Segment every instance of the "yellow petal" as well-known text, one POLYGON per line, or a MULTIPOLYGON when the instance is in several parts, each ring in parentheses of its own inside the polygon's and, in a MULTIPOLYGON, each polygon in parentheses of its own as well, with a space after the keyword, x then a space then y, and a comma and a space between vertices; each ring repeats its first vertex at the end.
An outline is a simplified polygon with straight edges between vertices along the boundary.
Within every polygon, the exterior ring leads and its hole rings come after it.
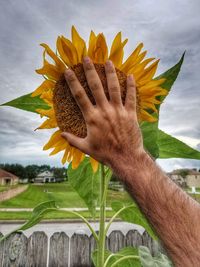
POLYGON ((91 31, 89 40, 88 55, 91 59, 93 62, 95 58, 94 49, 95 51, 96 41, 97 38, 94 32, 92 31, 91 31))
POLYGON ((57 145, 49 155, 52 156, 50 155, 54 155, 63 150, 66 149, 67 145, 67 142, 63 143, 62 145, 58 146, 57 145))
POLYGON ((139 117, 139 120, 144 121, 153 122, 157 121, 157 119, 144 110, 141 110, 139 117))
POLYGON ((78 56, 77 51, 73 43, 69 40, 63 36, 62 35, 61 39, 63 50, 66 55, 69 59, 71 65, 75 65, 78 64, 78 56))
POLYGON ((43 150, 47 150, 51 148, 57 144, 61 139, 63 139, 61 136, 61 130, 57 130, 57 131, 53 133, 49 140, 45 145, 43 148, 43 150))
POLYGON ((139 74, 141 75, 136 75, 136 79, 139 80, 151 80, 155 74, 155 72, 156 72, 159 61, 160 60, 157 60, 144 70, 143 73, 139 74))
POLYGON ((127 42, 129 40, 127 39, 123 42, 121 42, 121 32, 119 32, 114 39, 111 47, 111 50, 109 58, 113 63, 116 66, 114 67, 120 68, 121 65, 123 60, 124 52, 123 48, 127 42))
POLYGON ((90 156, 90 161, 93 171, 96 172, 98 170, 99 162, 94 159, 91 157, 90 156))
POLYGON ((140 43, 132 53, 123 64, 121 68, 122 71, 126 73, 127 73, 127 72, 131 67, 134 63, 140 52, 143 47, 143 43, 140 43))
POLYGON ((66 68, 65 64, 61 61, 57 55, 53 52, 47 44, 42 43, 41 46, 45 48, 46 53, 53 59, 56 65, 61 72, 64 72, 66 68))
POLYGON ((134 71, 133 72, 135 76, 139 73, 140 73, 144 72, 145 67, 152 61, 156 58, 149 58, 145 60, 138 64, 134 67, 134 71))
POLYGON ((143 60, 147 53, 147 51, 142 52, 135 60, 135 61, 132 62, 132 65, 128 66, 130 67, 126 72, 126 74, 132 74, 136 77, 135 78, 137 82, 137 73, 135 73, 135 69, 137 68, 138 64, 141 64, 139 63, 143 60))
POLYGON ((44 92, 48 91, 49 90, 53 90, 55 85, 55 82, 49 80, 45 80, 31 95, 31 97, 34 97, 40 95, 44 92))
POLYGON ((67 157, 67 161, 70 162, 73 158, 73 153, 75 148, 71 146, 70 145, 69 152, 67 157))
POLYGON ((77 149, 76 148, 73 155, 72 164, 72 169, 76 169, 79 165, 83 159, 83 155, 84 155, 82 152, 77 149))
POLYGON ((44 110, 46 109, 36 109, 36 113, 37 111, 41 116, 41 117, 45 116, 51 118, 51 117, 55 117, 55 113, 53 108, 48 109, 44 110))
POLYGON ((59 80, 59 79, 61 75, 62 74, 58 71, 57 67, 51 64, 46 61, 45 62, 44 66, 40 69, 37 69, 36 71, 38 74, 45 75, 49 78, 54 80, 55 81, 59 80))
POLYGON ((137 86, 140 86, 141 90, 144 86, 144 88, 149 89, 157 87, 162 84, 167 80, 163 78, 162 79, 156 80, 146 81, 148 80, 143 80, 142 82, 140 81, 137 82, 137 86))
POLYGON ((56 44, 58 52, 60 56, 67 66, 70 67, 72 65, 69 58, 68 57, 67 53, 66 55, 66 50, 65 52, 63 48, 63 44, 60 36, 59 38, 58 36, 57 40, 57 44, 56 44))
POLYGON ((78 57, 78 63, 82 63, 83 57, 86 56, 86 46, 85 42, 80 36, 76 30, 74 26, 72 26, 72 42, 77 51, 78 57))
POLYGON ((161 87, 158 87, 149 89, 143 88, 138 88, 138 91, 140 95, 148 97, 153 96, 164 96, 168 94, 169 92, 166 90, 161 88, 161 87))
POLYGON ((104 64, 108 58, 108 50, 105 38, 103 34, 102 33, 97 36, 96 44, 94 52, 94 59, 95 63, 102 63, 104 64))
POLYGON ((158 110, 156 109, 155 105, 151 102, 141 102, 141 107, 144 109, 150 109, 156 112, 156 114, 158 110))
POLYGON ((43 92, 40 97, 42 99, 48 103, 53 103, 52 98, 53 100, 53 93, 50 89, 49 91, 43 92))
POLYGON ((55 118, 51 118, 46 120, 35 130, 40 129, 49 129, 56 128, 57 127, 57 123, 55 118))
POLYGON ((70 145, 69 145, 67 141, 65 142, 67 142, 67 146, 64 153, 62 160, 62 164, 64 165, 66 163, 69 152, 70 145))

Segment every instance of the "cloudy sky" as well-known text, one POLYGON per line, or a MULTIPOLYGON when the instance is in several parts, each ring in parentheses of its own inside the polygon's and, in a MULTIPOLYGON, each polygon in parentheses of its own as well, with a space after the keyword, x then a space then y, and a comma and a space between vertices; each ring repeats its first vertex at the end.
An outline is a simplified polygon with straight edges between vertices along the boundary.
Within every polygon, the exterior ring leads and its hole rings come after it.
MULTIPOLYGON (((42 65, 42 48, 38 45, 44 41, 54 48, 57 35, 63 34, 69 37, 71 25, 75 25, 82 36, 88 40, 89 33, 92 28, 96 32, 104 32, 109 44, 118 31, 122 31, 123 37, 129 39, 125 53, 126 57, 138 43, 142 41, 149 52, 148 56, 154 56, 161 59, 157 74, 162 72, 176 63, 185 49, 187 51, 185 61, 178 79, 170 95, 162 106, 160 124, 161 129, 185 142, 195 148, 200 148, 200 27, 200 0, 142 0, 107 1, 77 0, 0 0, 0 104, 24 94, 31 92, 41 83, 42 79, 33 71, 42 65)), ((48 139, 51 131, 32 131, 41 123, 38 115, 8 107, 0 107, 0 163, 10 162, 26 164, 37 163, 43 163, 60 166, 60 155, 48 158, 48 152, 42 151, 42 146, 48 139)), ((200 167, 200 161, 190 160, 172 159, 168 160, 160 160, 159 164, 166 170, 183 167, 200 167)))

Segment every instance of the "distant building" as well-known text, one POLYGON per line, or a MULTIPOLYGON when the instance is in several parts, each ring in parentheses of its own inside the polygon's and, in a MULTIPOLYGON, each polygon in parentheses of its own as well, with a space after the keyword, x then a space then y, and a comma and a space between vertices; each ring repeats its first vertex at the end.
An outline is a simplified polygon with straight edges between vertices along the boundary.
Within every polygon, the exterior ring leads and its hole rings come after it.
POLYGON ((192 170, 188 170, 188 174, 186 176, 186 182, 188 186, 189 187, 193 187, 200 188, 200 172, 196 171, 198 170, 193 169, 192 170))
POLYGON ((0 184, 1 186, 10 185, 14 185, 19 183, 19 177, 18 177, 13 174, 2 169, 0 169, 0 184))
POLYGON ((173 170, 172 172, 168 173, 167 172, 168 177, 170 177, 172 181, 176 183, 178 185, 182 187, 185 187, 186 186, 186 182, 185 180, 180 173, 180 170, 173 170))
POLYGON ((44 171, 44 172, 38 174, 36 178, 34 180, 35 183, 45 183, 52 182, 56 182, 56 180, 54 176, 53 172, 48 171, 44 171))

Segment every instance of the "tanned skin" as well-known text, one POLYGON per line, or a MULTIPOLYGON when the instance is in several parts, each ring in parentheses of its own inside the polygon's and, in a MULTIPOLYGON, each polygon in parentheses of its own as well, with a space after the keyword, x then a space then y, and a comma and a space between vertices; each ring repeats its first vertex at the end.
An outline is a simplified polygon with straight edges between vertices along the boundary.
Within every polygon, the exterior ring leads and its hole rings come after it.
POLYGON ((111 61, 106 61, 105 68, 110 98, 109 102, 105 95, 101 82, 92 62, 87 56, 83 61, 84 69, 88 84, 96 101, 96 105, 92 104, 86 94, 72 70, 66 70, 65 77, 73 95, 83 114, 87 128, 87 136, 83 139, 66 132, 61 134, 70 144, 78 149, 110 167, 120 180, 124 183, 131 195, 138 204, 158 234, 164 245, 175 266, 186 267, 196 267, 200 266, 200 205, 191 198, 169 179, 165 173, 160 169, 144 149, 141 132, 138 124, 136 112, 136 88, 133 75, 127 76, 127 92, 124 106, 121 99, 120 88, 115 69, 111 61))

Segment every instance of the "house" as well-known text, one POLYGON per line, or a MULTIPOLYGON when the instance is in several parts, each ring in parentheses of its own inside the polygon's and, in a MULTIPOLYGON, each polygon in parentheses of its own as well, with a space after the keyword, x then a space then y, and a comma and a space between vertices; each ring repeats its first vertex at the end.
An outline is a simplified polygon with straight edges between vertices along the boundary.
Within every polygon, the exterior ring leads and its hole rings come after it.
POLYGON ((179 169, 175 170, 170 173, 168 173, 168 176, 177 184, 182 187, 186 187, 187 186, 192 188, 193 187, 200 188, 200 172, 195 169, 179 169))
POLYGON ((10 185, 14 185, 19 183, 19 177, 18 177, 13 174, 2 169, 0 169, 0 186, 10 185))
POLYGON ((35 179, 34 180, 35 183, 45 183, 52 182, 56 182, 56 180, 53 173, 49 171, 45 171, 40 173, 39 173, 35 179))
POLYGON ((173 170, 172 172, 168 173, 167 174, 169 178, 179 186, 184 187, 186 186, 186 182, 183 176, 181 175, 180 170, 173 170))
POLYGON ((200 188, 200 172, 199 172, 195 169, 190 169, 192 170, 188 170, 188 174, 186 176, 186 182, 188 186, 189 187, 193 187, 200 188))

